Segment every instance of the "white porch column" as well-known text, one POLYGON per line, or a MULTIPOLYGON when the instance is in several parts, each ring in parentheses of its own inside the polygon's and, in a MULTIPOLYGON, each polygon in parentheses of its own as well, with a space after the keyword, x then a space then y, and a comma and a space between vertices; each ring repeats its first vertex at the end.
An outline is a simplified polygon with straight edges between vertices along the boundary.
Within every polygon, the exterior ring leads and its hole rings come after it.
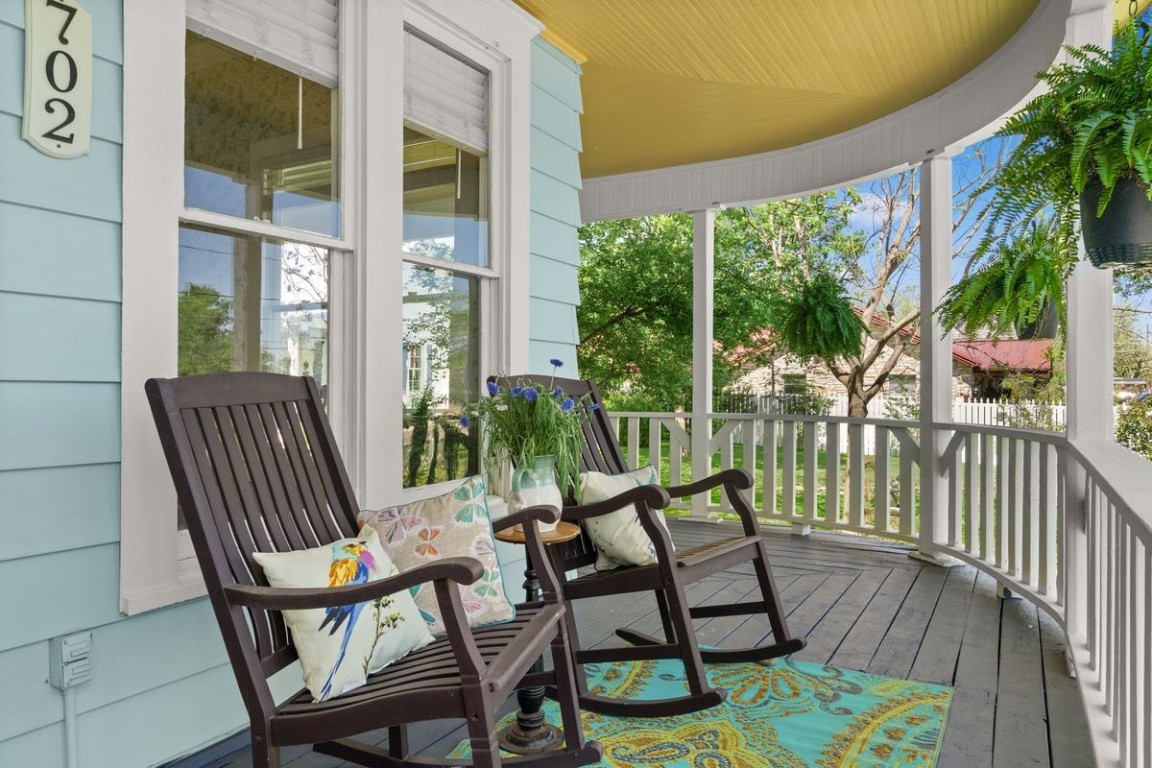
MULTIPOLYGON (((1113 440, 1114 343, 1113 338, 1113 271, 1096 269, 1088 262, 1081 242, 1080 261, 1067 283, 1066 395, 1067 411, 1066 435, 1070 441, 1113 440)), ((1063 529, 1059 588, 1065 604, 1066 630, 1071 638, 1082 637, 1085 631, 1086 612, 1085 573, 1087 558, 1085 511, 1086 474, 1077 463, 1069 462, 1065 476, 1063 529)), ((1094 44, 1110 49, 1112 26, 1111 4, 1092 3, 1084 12, 1070 16, 1066 43, 1075 46, 1094 44)), ((1075 673, 1075 666, 1069 659, 1069 669, 1075 673)))
MULTIPOLYGON (((1114 369, 1113 320, 1113 270, 1100 270, 1088 263, 1082 250, 1081 259, 1067 283, 1067 436, 1070 441, 1109 441, 1113 439, 1113 373, 1114 369)), ((1069 462, 1065 478, 1065 500, 1061 560, 1062 564, 1060 589, 1065 601, 1067 632, 1072 637, 1082 636, 1086 629, 1084 582, 1083 575, 1087 560, 1085 516, 1086 473, 1076 462, 1069 462)))
POLYGON ((921 208, 920 213, 921 238, 920 243, 920 465, 921 471, 919 549, 916 557, 944 564, 935 548, 946 533, 947 488, 939 457, 950 433, 940 429, 952 421, 952 334, 945 335, 934 310, 951 284, 952 249, 952 162, 949 156, 937 156, 923 163, 920 169, 921 208))
MULTIPOLYGON (((713 380, 712 367, 713 353, 714 263, 714 229, 715 209, 693 212, 693 380, 691 445, 692 457, 692 477, 694 481, 709 476, 711 468, 709 447, 711 429, 707 414, 712 410, 713 380)), ((699 494, 692 499, 691 517, 707 518, 708 494, 699 494)))

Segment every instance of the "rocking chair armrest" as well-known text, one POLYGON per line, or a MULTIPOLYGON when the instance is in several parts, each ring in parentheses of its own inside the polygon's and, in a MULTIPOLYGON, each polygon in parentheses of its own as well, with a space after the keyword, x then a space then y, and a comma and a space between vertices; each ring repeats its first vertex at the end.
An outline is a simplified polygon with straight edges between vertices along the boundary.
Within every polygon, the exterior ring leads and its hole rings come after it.
POLYGON ((632 488, 603 501, 563 507, 562 519, 572 522, 577 522, 589 518, 601 516, 640 502, 653 510, 667 508, 671 501, 671 496, 663 487, 652 485, 645 485, 632 488))
POLYGON ((560 510, 553 506, 542 505, 527 507, 497 520, 492 521, 493 532, 497 532, 516 525, 522 525, 531 520, 538 521, 542 523, 551 523, 556 522, 560 514, 560 510))
POLYGON ((751 536, 759 536, 759 525, 746 497, 740 492, 753 487, 754 479, 750 472, 742 468, 732 468, 719 471, 699 481, 679 486, 671 486, 666 489, 671 497, 678 498, 700 494, 722 486, 734 512, 739 516, 746 535, 751 536))
POLYGON ((745 490, 751 488, 753 484, 752 474, 743 468, 732 468, 719 471, 698 481, 678 486, 667 486, 666 489, 671 497, 675 498, 695 495, 712 490, 722 485, 730 484, 739 489, 745 490))
POLYGON ((285 610, 325 608, 369 601, 406 590, 418 584, 443 579, 464 584, 474 583, 483 574, 483 566, 477 559, 470 557, 454 557, 419 566, 386 578, 362 584, 336 587, 314 587, 294 588, 268 587, 257 585, 227 585, 223 589, 231 603, 242 606, 272 610, 285 610))

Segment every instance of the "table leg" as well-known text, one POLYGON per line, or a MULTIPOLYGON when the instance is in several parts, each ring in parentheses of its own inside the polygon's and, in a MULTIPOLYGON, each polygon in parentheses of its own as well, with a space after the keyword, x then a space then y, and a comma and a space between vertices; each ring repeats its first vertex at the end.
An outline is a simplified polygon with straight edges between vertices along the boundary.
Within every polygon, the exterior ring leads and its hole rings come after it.
MULTIPOLYGON (((545 691, 544 686, 532 686, 517 690, 519 708, 515 722, 503 729, 497 736, 502 749, 514 754, 526 755, 559 749, 564 741, 563 731, 546 722, 543 706, 545 691)), ((524 585, 527 603, 535 602, 539 596, 539 582, 530 557, 527 562, 524 585)), ((531 672, 543 671, 543 658, 536 660, 531 672)))

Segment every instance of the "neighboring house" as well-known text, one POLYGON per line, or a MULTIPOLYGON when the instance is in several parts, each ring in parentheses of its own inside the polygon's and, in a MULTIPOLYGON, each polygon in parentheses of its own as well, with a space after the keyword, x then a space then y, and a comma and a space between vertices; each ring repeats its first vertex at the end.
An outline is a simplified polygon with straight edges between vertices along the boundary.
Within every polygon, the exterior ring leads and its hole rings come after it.
POLYGON ((1053 372, 1051 355, 1053 339, 960 339, 953 342, 953 357, 954 371, 965 370, 964 377, 975 398, 995 398, 1005 394, 1003 384, 1007 377, 1020 374, 1032 376, 1039 382, 1050 379, 1053 372))
MULTIPOLYGON (((1001 394, 1003 379, 1014 374, 1029 374, 1043 380, 1051 377, 1052 365, 1049 355, 1052 344, 1051 339, 1013 340, 966 339, 953 342, 953 399, 997 397, 1001 394)), ((730 389, 760 395, 788 395, 807 391, 827 397, 835 397, 844 394, 844 386, 821 363, 802 360, 790 355, 780 355, 770 365, 751 371, 736 380, 730 389)), ((915 342, 907 354, 902 356, 885 382, 883 393, 888 396, 898 393, 916 395, 919 384, 919 346, 915 342)), ((892 353, 886 350, 873 368, 878 370, 892 353)))

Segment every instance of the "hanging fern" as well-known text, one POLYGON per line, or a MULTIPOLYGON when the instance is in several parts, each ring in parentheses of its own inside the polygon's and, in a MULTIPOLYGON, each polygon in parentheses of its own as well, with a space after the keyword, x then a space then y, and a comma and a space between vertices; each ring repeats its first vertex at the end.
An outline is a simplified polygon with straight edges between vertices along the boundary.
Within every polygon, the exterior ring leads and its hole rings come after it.
POLYGON ((816 357, 826 360, 860 356, 865 328, 860 318, 853 310, 840 284, 828 275, 818 275, 799 286, 783 304, 781 321, 777 329, 781 342, 791 353, 803 357, 816 357))
POLYGON ((997 135, 1020 138, 998 175, 977 192, 992 194, 992 201, 984 210, 988 217, 987 228, 976 249, 976 262, 995 252, 1002 243, 1046 211, 1050 213, 1062 260, 1075 261, 1079 231, 1079 197, 1088 185, 1099 183, 1102 188, 1097 213, 1099 217, 1110 201, 1115 184, 1121 178, 1138 179, 1147 189, 1152 183, 1152 49, 1139 24, 1131 23, 1117 30, 1111 52, 1090 44, 1080 48, 1066 47, 1072 62, 1055 65, 1038 76, 1049 88, 1008 119, 997 135))
POLYGON ((1002 246, 994 259, 979 270, 964 277, 951 287, 935 311, 947 332, 959 328, 970 337, 983 328, 989 329, 995 337, 1036 320, 1046 306, 1051 306, 1064 326, 1064 283, 1072 267, 1072 262, 1061 249, 1056 224, 1048 219, 1042 219, 1030 226, 1025 235, 1002 246))

